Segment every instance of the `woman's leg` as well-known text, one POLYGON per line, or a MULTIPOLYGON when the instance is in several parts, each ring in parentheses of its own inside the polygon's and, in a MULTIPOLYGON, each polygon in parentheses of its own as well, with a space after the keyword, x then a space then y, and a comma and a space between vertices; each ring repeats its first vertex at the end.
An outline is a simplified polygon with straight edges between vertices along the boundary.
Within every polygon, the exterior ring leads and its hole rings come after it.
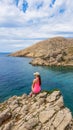
POLYGON ((33 94, 32 90, 29 95, 32 96, 33 94))
POLYGON ((32 90, 30 94, 31 97, 33 94, 33 87, 32 85, 31 90, 32 90))

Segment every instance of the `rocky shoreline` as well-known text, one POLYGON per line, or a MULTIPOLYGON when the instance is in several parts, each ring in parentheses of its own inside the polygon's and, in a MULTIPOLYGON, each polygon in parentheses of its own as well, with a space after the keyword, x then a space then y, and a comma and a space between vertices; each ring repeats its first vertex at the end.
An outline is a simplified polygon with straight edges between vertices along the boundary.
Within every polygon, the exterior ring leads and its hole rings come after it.
POLYGON ((24 95, 17 97, 19 96, 14 96, 10 98, 4 102, 0 104, 0 130, 73 130, 73 120, 72 115, 69 109, 64 106, 63 98, 60 92, 55 90, 51 93, 45 91, 31 97, 29 95, 23 94, 24 95))
MULTIPOLYGON (((63 61, 64 62, 61 61, 59 62, 52 58, 49 60, 41 58, 37 58, 33 59, 28 63, 31 64, 34 66, 57 66, 55 67, 59 66, 68 67, 73 67, 73 63, 72 62, 66 63, 63 61)), ((60 58, 61 58, 61 57, 60 56, 60 58)))
POLYGON ((69 39, 61 37, 54 37, 56 38, 51 38, 47 40, 42 41, 31 46, 27 48, 20 51, 18 51, 12 54, 10 54, 10 56, 25 57, 32 57, 33 59, 30 63, 33 65, 49 66, 73 66, 73 39, 69 39))

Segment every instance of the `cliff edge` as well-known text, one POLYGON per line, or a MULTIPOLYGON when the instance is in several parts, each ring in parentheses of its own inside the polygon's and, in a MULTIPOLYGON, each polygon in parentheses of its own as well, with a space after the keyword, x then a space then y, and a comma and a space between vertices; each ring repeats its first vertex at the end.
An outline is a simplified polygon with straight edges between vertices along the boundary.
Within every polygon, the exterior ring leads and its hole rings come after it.
POLYGON ((29 97, 29 95, 24 94, 21 96, 20 97, 14 96, 9 99, 3 103, 0 104, 0 130, 73 130, 73 121, 71 113, 69 109, 65 107, 63 102, 63 98, 60 92, 61 91, 55 91, 51 93, 51 94, 47 92, 42 92, 37 95, 33 95, 32 97, 29 97))
POLYGON ((32 57, 33 59, 30 63, 33 65, 40 65, 53 66, 51 65, 58 66, 73 66, 73 39, 71 39, 60 37, 54 37, 56 38, 51 38, 40 42, 33 45, 27 48, 20 51, 14 53, 9 56, 27 57, 32 57))

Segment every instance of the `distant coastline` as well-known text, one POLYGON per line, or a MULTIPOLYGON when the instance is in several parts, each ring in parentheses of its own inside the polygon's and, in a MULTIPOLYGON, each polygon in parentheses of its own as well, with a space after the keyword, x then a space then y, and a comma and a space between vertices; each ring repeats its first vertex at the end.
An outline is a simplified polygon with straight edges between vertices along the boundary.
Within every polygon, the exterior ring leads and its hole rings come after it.
POLYGON ((69 38, 58 37, 54 37, 56 38, 51 38, 40 42, 33 45, 25 49, 18 51, 14 53, 10 54, 10 56, 23 57, 31 57, 34 59, 29 63, 33 65, 49 66, 73 66, 73 39, 71 38, 67 39, 69 38))
POLYGON ((11 54, 11 52, 0 52, 0 54, 11 54))
POLYGON ((11 54, 11 52, 0 52, 0 56, 4 55, 7 56, 11 54))

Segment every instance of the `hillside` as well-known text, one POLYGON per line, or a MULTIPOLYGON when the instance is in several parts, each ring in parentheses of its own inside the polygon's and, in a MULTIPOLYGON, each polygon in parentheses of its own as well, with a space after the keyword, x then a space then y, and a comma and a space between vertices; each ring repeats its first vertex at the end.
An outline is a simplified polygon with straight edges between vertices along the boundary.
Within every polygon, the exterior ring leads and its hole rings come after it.
POLYGON ((19 51, 12 54, 11 55, 11 56, 26 57, 31 57, 35 58, 31 61, 31 64, 36 65, 60 65, 67 66, 65 65, 73 66, 73 39, 69 39, 61 37, 54 37, 56 38, 51 38, 37 43, 25 49, 19 51))
POLYGON ((6 101, 4 103, 0 104, 0 130, 73 130, 73 119, 70 110, 64 106, 63 99, 62 95, 61 95, 60 91, 53 91, 52 93, 46 92, 42 92, 36 95, 34 95, 31 97, 29 97, 29 95, 24 94, 20 97, 14 96, 10 98, 6 101))

